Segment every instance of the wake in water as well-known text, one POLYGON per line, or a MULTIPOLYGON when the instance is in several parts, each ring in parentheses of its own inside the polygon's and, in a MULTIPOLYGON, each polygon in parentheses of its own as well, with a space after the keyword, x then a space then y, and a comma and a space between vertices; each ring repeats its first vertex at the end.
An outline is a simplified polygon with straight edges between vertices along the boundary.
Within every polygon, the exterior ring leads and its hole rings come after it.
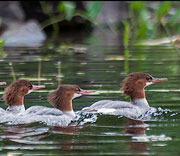
POLYGON ((59 110, 54 108, 50 108, 41 106, 33 106, 26 110, 26 111, 15 114, 11 112, 8 112, 4 110, 0 110, 0 119, 1 117, 0 123, 17 124, 27 124, 35 122, 38 122, 43 123, 50 126, 68 126, 72 119, 69 116, 69 114, 63 113, 59 110))
POLYGON ((26 111, 15 114, 11 112, 6 111, 2 109, 0 109, 0 115, 1 121, 0 119, 0 124, 4 123, 9 124, 15 125, 18 124, 28 124, 36 122, 39 122, 49 126, 58 126, 65 127, 70 125, 68 124, 75 125, 82 125, 89 122, 92 123, 96 121, 97 120, 97 116, 96 114, 92 114, 77 112, 75 112, 75 116, 71 118, 70 119, 68 112, 67 114, 55 108, 51 108, 40 106, 33 106, 26 110, 26 111))
POLYGON ((87 123, 95 123, 98 118, 98 114, 94 113, 87 113, 79 111, 77 112, 76 113, 76 117, 71 124, 72 125, 83 125, 87 123))
MULTIPOLYGON (((13 124, 13 125, 20 124, 28 124, 36 122, 39 122, 45 124, 49 126, 59 126, 63 127, 71 125, 77 126, 75 125, 83 125, 87 123, 94 123, 96 122, 98 118, 98 114, 102 114, 101 113, 87 112, 83 112, 79 111, 75 112, 75 118, 74 118, 71 123, 69 116, 57 109, 40 106, 34 106, 34 109, 28 109, 24 112, 18 114, 14 114, 10 112, 8 112, 2 109, 0 109, 0 119, 1 117, 0 123, 13 124)), ((156 108, 152 107, 150 107, 150 109, 145 113, 141 115, 137 118, 131 118, 131 119, 144 121, 169 120, 179 119, 179 114, 169 109, 164 109, 160 107, 156 108)), ((122 117, 124 116, 114 114, 110 114, 110 115, 114 115, 118 117, 122 117)))
POLYGON ((161 120, 168 120, 172 119, 173 120, 177 118, 179 118, 179 114, 178 113, 173 111, 169 109, 164 109, 160 107, 157 108, 151 107, 146 113, 138 117, 138 120, 148 121, 152 121, 156 120, 160 121, 161 120))

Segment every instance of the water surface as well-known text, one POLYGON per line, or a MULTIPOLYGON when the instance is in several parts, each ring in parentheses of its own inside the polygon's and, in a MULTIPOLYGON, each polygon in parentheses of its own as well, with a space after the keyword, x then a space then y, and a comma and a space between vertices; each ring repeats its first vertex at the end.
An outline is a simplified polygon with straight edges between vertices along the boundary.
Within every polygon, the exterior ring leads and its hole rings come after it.
MULTIPOLYGON (((11 154, 32 156, 37 155, 100 155, 164 155, 180 155, 179 147, 180 145, 180 118, 180 58, 174 48, 170 46, 145 46, 131 45, 125 50, 118 42, 108 41, 104 42, 97 36, 89 36, 82 39, 68 39, 61 41, 48 41, 40 48, 17 48, 7 47, 3 49, 7 55, 3 55, 0 60, 0 81, 6 81, 8 85, 15 79, 22 78, 29 79, 34 84, 41 84, 46 85, 46 88, 37 91, 25 96, 25 108, 35 105, 39 105, 52 107, 47 101, 47 97, 48 93, 56 89, 59 84, 76 84, 85 89, 97 90, 97 93, 89 95, 73 100, 73 105, 75 112, 99 100, 109 99, 129 101, 128 97, 122 95, 120 91, 120 83, 130 72, 145 72, 151 74, 152 76, 161 78, 166 77, 168 81, 152 85, 145 88, 147 100, 152 107, 158 108, 158 112, 153 115, 150 121, 140 122, 132 121, 120 116, 100 115, 89 114, 81 117, 77 126, 61 127, 54 127, 48 126, 42 123, 36 123, 19 125, 5 124, 0 124, 0 154, 3 155, 11 154), (123 54, 128 52, 129 57, 128 61, 123 54)), ((7 108, 1 98, 1 108, 7 108)), ((1 96, 3 95, 4 86, 0 86, 1 96)))

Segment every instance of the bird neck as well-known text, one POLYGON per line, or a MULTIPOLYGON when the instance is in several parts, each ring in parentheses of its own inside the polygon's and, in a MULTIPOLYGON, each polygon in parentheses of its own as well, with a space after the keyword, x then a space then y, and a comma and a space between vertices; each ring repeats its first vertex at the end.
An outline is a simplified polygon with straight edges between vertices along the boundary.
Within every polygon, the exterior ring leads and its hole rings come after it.
POLYGON ((60 101, 60 105, 59 103, 56 108, 62 111, 63 112, 68 112, 73 111, 72 104, 72 100, 66 99, 64 99, 60 101))
POLYGON ((24 96, 17 96, 17 98, 16 96, 10 104, 7 105, 12 106, 24 106, 24 96))
POLYGON ((144 89, 137 89, 135 90, 134 90, 130 96, 131 98, 131 100, 141 99, 146 98, 145 94, 144 89))
POLYGON ((133 99, 133 101, 131 98, 131 102, 132 104, 137 106, 141 108, 146 108, 144 107, 149 108, 150 107, 146 99, 147 98, 141 98, 137 99, 133 99))
POLYGON ((10 105, 12 106, 8 106, 8 109, 7 107, 6 111, 14 113, 20 113, 25 111, 25 109, 24 105, 10 105))

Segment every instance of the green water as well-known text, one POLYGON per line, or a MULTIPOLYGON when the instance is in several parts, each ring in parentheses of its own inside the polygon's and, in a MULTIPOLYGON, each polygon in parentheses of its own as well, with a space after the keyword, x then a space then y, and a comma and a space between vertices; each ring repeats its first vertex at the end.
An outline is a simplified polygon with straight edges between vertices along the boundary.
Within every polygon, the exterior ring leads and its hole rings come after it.
MULTIPOLYGON (((180 146, 180 90, 180 58, 174 48, 170 46, 129 46, 126 50, 121 46, 112 42, 110 44, 100 43, 97 38, 88 37, 82 40, 71 40, 51 42, 51 41, 46 42, 41 48, 5 48, 4 50, 8 55, 0 58, 0 81, 6 81, 8 86, 14 79, 23 78, 29 79, 34 84, 41 84, 46 85, 46 88, 33 92, 25 97, 25 108, 36 105, 52 107, 47 101, 47 94, 57 88, 58 84, 76 84, 85 89, 97 90, 97 93, 79 98, 73 100, 74 111, 77 111, 99 100, 108 99, 129 101, 129 99, 120 93, 120 83, 130 72, 145 72, 151 74, 152 76, 161 78, 166 77, 168 81, 152 85, 145 88, 147 100, 151 106, 164 110, 154 115, 151 120, 141 123, 135 123, 123 117, 106 115, 96 115, 90 114, 87 118, 86 122, 82 119, 77 126, 70 126, 65 128, 59 127, 51 127, 41 123, 36 123, 20 125, 14 125, 0 124, 0 154, 5 155, 9 154, 34 156, 32 155, 62 155, 89 155, 139 155, 176 156, 180 155, 179 145, 180 146), (125 60, 124 55, 127 51, 129 56, 129 60, 125 60)), ((7 108, 1 98, 0 104, 2 108, 7 108)), ((2 97, 4 86, 1 85, 0 91, 2 97)))

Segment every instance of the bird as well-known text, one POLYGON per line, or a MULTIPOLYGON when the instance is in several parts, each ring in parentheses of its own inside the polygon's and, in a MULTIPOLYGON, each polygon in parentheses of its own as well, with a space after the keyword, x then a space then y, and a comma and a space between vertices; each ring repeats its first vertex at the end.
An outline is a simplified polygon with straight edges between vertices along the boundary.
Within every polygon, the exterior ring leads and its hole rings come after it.
MULTIPOLYGON (((155 78, 150 75, 151 74, 140 72, 134 72, 132 73, 131 73, 122 81, 121 86, 122 84, 121 91, 122 91, 124 95, 128 95, 130 98, 130 102, 122 101, 105 100, 101 100, 96 102, 90 106, 82 109, 81 112, 88 112, 106 114, 113 115, 117 115, 124 116, 131 119, 137 119, 151 109, 153 107, 150 107, 146 99, 144 88, 152 84, 169 80, 166 78, 155 78)), ((155 112, 155 108, 151 110, 155 112)))
POLYGON ((48 102, 52 104, 55 107, 53 108, 42 106, 33 106, 27 109, 25 113, 29 117, 27 122, 40 122, 44 123, 48 125, 58 126, 65 127, 67 126, 75 119, 76 115, 73 109, 72 102, 72 100, 83 95, 84 95, 95 92, 95 90, 85 90, 81 89, 78 85, 66 84, 62 84, 58 86, 58 88, 54 91, 49 93, 48 96, 48 102))
POLYGON ((45 88, 45 86, 43 85, 33 85, 29 80, 19 79, 10 84, 9 86, 5 88, 4 92, 3 97, 2 97, 5 102, 8 106, 6 110, 7 111, 13 113, 18 113, 23 112, 25 111, 24 102, 24 96, 30 93, 35 90, 43 88, 45 88))

